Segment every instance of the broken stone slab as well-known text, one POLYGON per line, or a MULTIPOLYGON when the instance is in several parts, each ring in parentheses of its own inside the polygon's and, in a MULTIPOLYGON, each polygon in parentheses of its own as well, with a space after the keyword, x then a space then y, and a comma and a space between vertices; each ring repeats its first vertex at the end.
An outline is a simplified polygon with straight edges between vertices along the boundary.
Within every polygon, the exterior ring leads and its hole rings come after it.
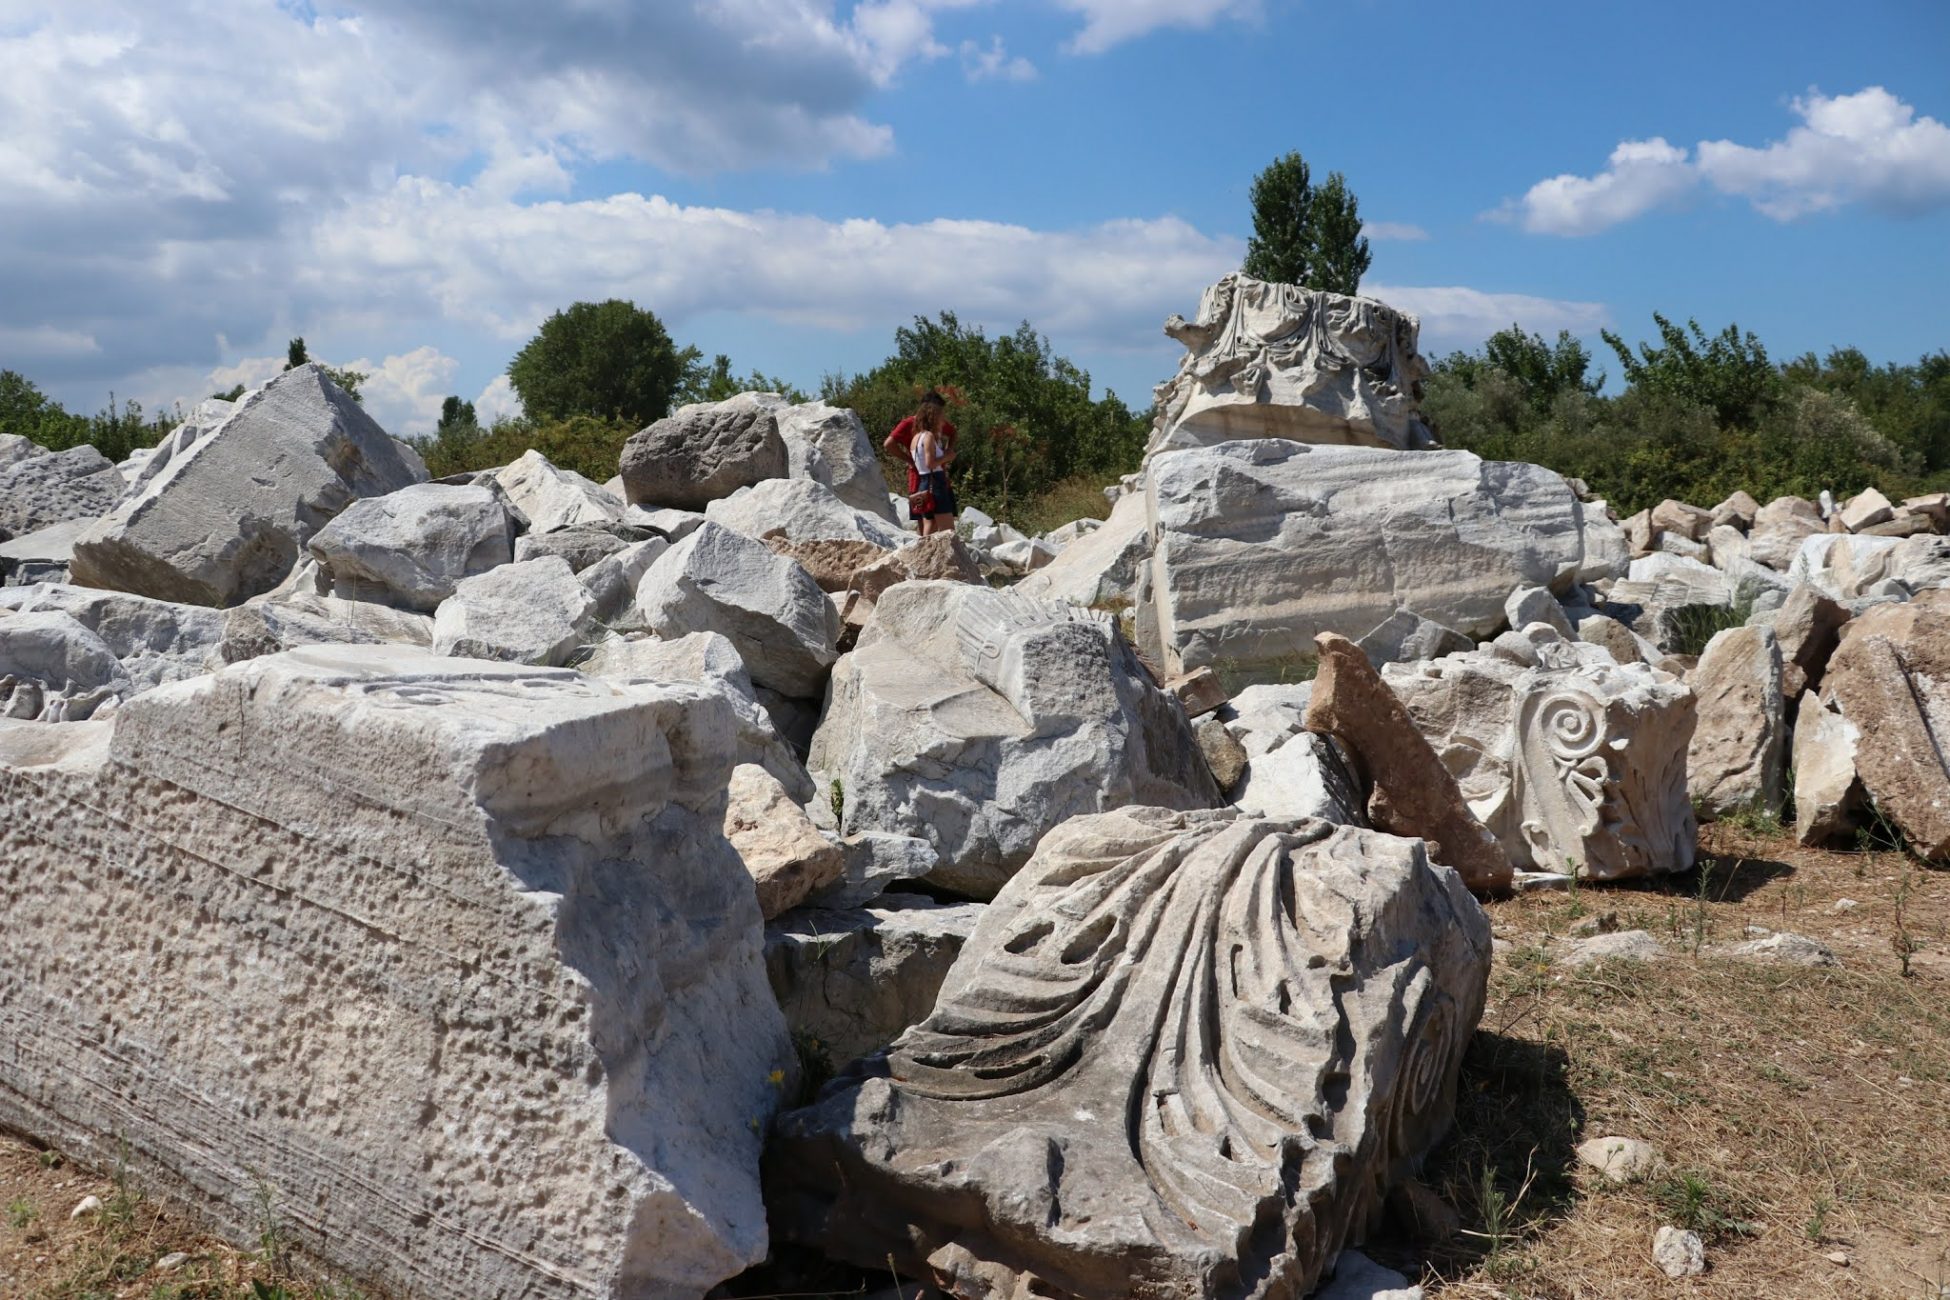
POLYGON ((1785 572, 1790 568, 1805 538, 1826 531, 1826 523, 1818 506, 1804 499, 1795 497, 1781 497, 1760 508, 1749 531, 1750 544, 1749 557, 1778 571, 1785 572))
POLYGON ((130 683, 119 661, 102 639, 65 611, 49 610, 0 615, 0 718, 45 722, 80 722, 108 711, 130 693, 130 683))
POLYGON ((560 556, 507 564, 457 582, 452 593, 434 613, 433 648, 437 654, 523 664, 561 666, 590 638, 594 603, 589 593, 560 556))
POLYGON ((0 466, 0 537, 20 535, 76 520, 95 520, 111 511, 127 490, 127 483, 114 465, 93 446, 84 444, 65 450, 28 456, 0 466))
POLYGON ((1041 540, 1053 550, 1059 553, 1069 546, 1101 528, 1105 521, 1101 518, 1084 517, 1053 529, 1042 535, 1041 540))
POLYGON ((1522 587, 1511 592, 1505 603, 1505 616, 1511 630, 1520 630, 1538 622, 1546 625, 1564 639, 1575 639, 1576 633, 1557 598, 1547 589, 1540 587, 1522 587))
POLYGON ((1761 507, 1756 499, 1743 490, 1737 490, 1710 510, 1711 523, 1716 526, 1731 526, 1745 533, 1753 528, 1761 507))
POLYGON ((43 583, 65 584, 70 580, 74 542, 96 522, 92 517, 53 525, 0 541, 0 587, 25 587, 43 583))
POLYGON ((1004 542, 992 548, 990 555, 996 567, 1007 575, 1026 575, 1048 566, 1057 556, 1057 552, 1039 539, 1024 538, 1017 540, 1004 542))
POLYGON ((1140 568, 1148 561, 1151 549, 1145 495, 1141 491, 1120 496, 1103 525, 1062 547, 1056 558, 1024 579, 1019 588, 1027 594, 1087 607, 1134 603, 1140 568))
POLYGON ((1884 494, 1871 486, 1848 500, 1840 509, 1839 514, 1843 527, 1852 533, 1860 532, 1872 526, 1884 523, 1893 518, 1895 512, 1893 504, 1884 494))
POLYGON ((674 638, 690 632, 713 631, 729 639, 756 684, 802 700, 821 697, 827 673, 836 658, 840 616, 809 573, 795 562, 775 554, 764 544, 709 521, 661 555, 646 572, 637 590, 637 606, 647 624, 661 635, 674 638))
POLYGON ((634 545, 660 537, 650 529, 619 523, 571 524, 545 532, 529 531, 514 540, 512 559, 518 562, 553 555, 562 557, 578 575, 604 560, 634 545))
POLYGON ((1322 631, 1361 636, 1402 607, 1470 636, 1488 636, 1502 624, 1508 592, 1525 584, 1563 591, 1584 575, 1586 515, 1563 477, 1534 465, 1483 461, 1468 452, 1409 453, 1362 447, 1307 446, 1282 440, 1258 439, 1158 455, 1146 480, 1154 546, 1147 605, 1140 609, 1140 638, 1155 635, 1168 672, 1204 665, 1228 665, 1245 674, 1274 671, 1313 657, 1313 638, 1322 631))
POLYGON ((1227 702, 1228 694, 1219 676, 1208 668, 1201 668, 1166 680, 1163 685, 1183 706, 1188 717, 1195 719, 1218 709, 1227 702))
POLYGON ((645 574, 670 545, 663 537, 653 536, 647 540, 629 545, 597 561, 576 574, 592 601, 592 618, 606 626, 632 622, 637 591, 645 574))
POLYGON ((385 494, 427 479, 427 470, 414 450, 390 437, 313 362, 283 373, 264 388, 246 396, 221 426, 197 441, 75 543, 72 570, 76 584, 122 590, 180 603, 231 606, 276 587, 291 571, 313 536, 354 500, 385 494))
POLYGON ((794 803, 801 806, 814 799, 816 792, 803 766, 793 754, 763 707, 742 658, 729 640, 714 632, 697 632, 672 639, 608 637, 598 642, 578 667, 583 673, 617 682, 675 683, 684 682, 709 685, 722 691, 731 702, 737 719, 738 762, 759 764, 783 785, 794 803))
POLYGON ((772 989, 802 1054, 835 1068, 882 1048, 932 1013, 940 987, 986 907, 981 904, 940 902, 919 894, 894 894, 848 910, 808 906, 785 914, 766 926, 765 962, 772 989))
POLYGON ((935 845, 941 863, 929 883, 969 897, 989 897, 1027 860, 1043 836, 1069 818, 1127 804, 1214 808, 1222 801, 1180 704, 1157 687, 1108 619, 1065 605, 962 582, 910 580, 885 591, 854 649, 835 666, 822 720, 813 738, 807 765, 822 790, 838 785, 842 834, 876 831, 923 836, 935 845))
POLYGON ((795 561, 811 575, 821 590, 830 593, 845 593, 850 591, 857 572, 891 555, 888 549, 870 541, 829 539, 795 542, 776 531, 760 538, 774 553, 795 561))
POLYGON ((899 549, 913 539, 903 529, 877 514, 858 509, 842 500, 828 487, 809 479, 776 478, 757 483, 710 502, 704 509, 706 519, 755 540, 779 530, 795 544, 825 539, 866 542, 885 550, 899 549))
POLYGON ((893 523, 895 519, 873 442, 857 412, 818 401, 794 404, 775 394, 756 394, 757 401, 772 408, 780 438, 786 449, 790 477, 808 479, 830 488, 844 503, 893 523))
POLYGON ((124 1159, 137 1182, 189 1207, 231 1241, 257 1240, 268 1186, 285 1240, 338 1277, 431 1300, 700 1294, 767 1255, 758 1173, 761 1133, 779 1094, 769 1075, 792 1061, 783 1020, 764 978, 759 914, 747 876, 718 830, 733 750, 729 709, 695 688, 620 688, 568 672, 446 659, 394 647, 300 649, 159 689, 126 704, 113 724, 0 726, 0 907, 8 919, 10 958, 0 969, 0 1124, 70 1152, 124 1159))
POLYGON ((575 525, 596 525, 621 519, 626 511, 623 500, 581 474, 556 466, 533 448, 490 476, 525 521, 525 530, 544 533, 575 525))
POLYGON ((1748 626, 1719 631, 1708 643, 1688 681, 1696 698, 1698 721, 1687 753, 1688 788, 1696 811, 1709 820, 1748 810, 1778 817, 1783 806, 1787 732, 1781 648, 1773 628, 1748 626))
POLYGON ((1789 582, 1811 585, 1823 594, 1841 602, 1860 598, 1870 587, 1893 576, 1897 549, 1904 539, 1853 535, 1846 533, 1826 533, 1805 538, 1787 574, 1789 582))
POLYGON ((702 511, 712 502, 761 481, 786 478, 790 468, 787 449, 779 433, 776 413, 750 393, 721 402, 688 405, 630 437, 622 449, 620 471, 629 504, 702 511))
POLYGON ((1313 687, 1312 680, 1297 683, 1253 685, 1240 691, 1218 710, 1218 715, 1241 743, 1250 758, 1269 752, 1291 737, 1304 733, 1306 714, 1313 687))
POLYGON ((429 650, 434 635, 432 617, 381 605, 307 593, 294 593, 274 599, 261 598, 222 612, 222 638, 209 659, 209 667, 239 662, 306 646, 353 645, 397 645, 429 650))
POLYGON ((1711 511, 1667 498, 1650 510, 1650 522, 1655 531, 1671 536, 1675 535, 1694 542, 1702 542, 1714 522, 1711 511))
POLYGON ((130 492, 139 490, 165 469, 172 460, 219 427, 234 413, 241 402, 211 397, 201 402, 184 422, 169 433, 154 447, 139 453, 141 459, 133 464, 125 464, 124 473, 130 492))
MULTIPOLYGON (((839 879, 813 892, 806 902, 807 907, 829 910, 845 910, 874 904, 894 885, 923 878, 934 870, 938 861, 933 844, 919 837, 866 831, 841 841, 842 873, 839 879)), ((814 801, 806 810, 815 823, 827 827, 832 805, 814 801)), ((829 822, 836 827, 838 818, 833 815, 829 822)))
POLYGON ((1402 703, 1356 646, 1345 638, 1326 632, 1316 639, 1321 667, 1309 698, 1306 729, 1339 740, 1352 757, 1372 791, 1366 812, 1376 828, 1429 841, 1431 858, 1457 870, 1469 889, 1484 891, 1506 890, 1511 884, 1512 861, 1489 829, 1472 812, 1457 784, 1402 703))
POLYGON ((1367 793, 1332 739, 1303 730, 1265 751, 1250 757, 1231 793, 1232 804, 1250 815, 1278 818, 1312 817, 1332 823, 1367 827, 1367 793))
POLYGON ((1696 859, 1696 822, 1687 790, 1687 754, 1697 722, 1695 696, 1677 677, 1641 664, 1620 665, 1602 648, 1575 642, 1540 645, 1534 668, 1482 651, 1425 664, 1389 666, 1384 676, 1458 785, 1469 807, 1497 838, 1510 861, 1520 870, 1562 872, 1574 869, 1581 878, 1605 880, 1689 870, 1696 859))
POLYGON ((1802 695, 1796 715, 1793 742, 1795 825, 1797 839, 1804 845, 1818 845, 1838 839, 1852 829, 1865 798, 1857 776, 1856 755, 1862 735, 1860 727, 1825 705, 1816 691, 1802 695))
POLYGON ((768 921, 801 904, 813 892, 836 881, 842 875, 843 855, 839 845, 823 837, 777 779, 761 766, 743 763, 731 771, 723 833, 739 855, 753 881, 762 916, 768 921))
POLYGON ((18 608, 24 611, 58 611, 70 615, 97 636, 122 665, 131 695, 206 672, 217 665, 210 662, 224 636, 224 613, 199 606, 180 605, 125 593, 47 583, 27 590, 18 608))
POLYGON ((1376 300, 1263 281, 1235 271, 1203 291, 1194 321, 1172 316, 1164 331, 1188 349, 1175 376, 1156 390, 1157 410, 1146 454, 1244 439, 1271 439, 1417 450, 1434 446, 1434 436, 1417 408, 1421 382, 1432 372, 1417 350, 1418 322, 1376 300))
POLYGON ((432 614, 462 580, 512 562, 515 528, 497 494, 483 487, 425 483, 352 503, 309 540, 308 549, 325 574, 333 593, 343 598, 390 605, 432 614))
POLYGON ((1432 659, 1473 649, 1475 644, 1470 638, 1408 609, 1398 609, 1360 638, 1357 644, 1377 668, 1387 663, 1432 659))
POLYGON ((1950 761, 1944 757, 1950 742, 1950 590, 1925 592, 1909 603, 1878 606, 1850 621, 1823 679, 1821 698, 1871 742, 1856 745, 1854 766, 1864 790, 1876 809, 1896 826, 1912 851, 1928 861, 1950 860, 1950 761))
MULTIPOLYGON (((956 534, 943 532, 907 542, 893 553, 857 570, 847 588, 863 597, 866 612, 890 586, 909 580, 948 580, 976 584, 983 583, 980 567, 968 548, 956 534)), ((1025 586, 1024 595, 1035 594, 1025 586)))
POLYGON ((981 915, 926 1021, 840 1075, 812 1106, 781 1118, 767 1159, 774 1230, 859 1265, 887 1265, 955 1294, 1215 1297, 1308 1294, 1344 1246, 1375 1226, 1389 1188, 1409 1174, 1449 1125, 1463 1050, 1481 1012, 1490 959, 1489 924, 1454 873, 1430 864, 1422 843, 1346 827, 1136 808, 1069 821, 981 915))

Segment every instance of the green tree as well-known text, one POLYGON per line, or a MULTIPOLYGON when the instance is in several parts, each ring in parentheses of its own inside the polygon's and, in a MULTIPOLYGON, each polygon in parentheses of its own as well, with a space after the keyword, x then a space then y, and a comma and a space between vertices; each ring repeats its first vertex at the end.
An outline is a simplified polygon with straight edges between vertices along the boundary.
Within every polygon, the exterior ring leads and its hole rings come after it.
POLYGON ((436 434, 455 429, 479 428, 474 403, 464 401, 457 395, 450 395, 444 399, 436 427, 436 434))
POLYGON ((788 381, 755 370, 741 378, 734 374, 730 356, 718 353, 708 366, 698 360, 689 365, 672 399, 672 406, 722 401, 746 392, 777 392, 796 404, 810 400, 806 394, 788 381))
POLYGON ((287 357, 283 370, 288 371, 306 364, 310 361, 304 339, 300 336, 292 339, 288 342, 287 357))
POLYGON ((1653 317, 1663 343, 1659 346, 1641 342, 1636 356, 1618 335, 1606 329, 1600 336, 1619 358, 1626 381, 1631 387, 1664 393, 1711 409, 1722 425, 1749 423, 1758 417, 1761 404, 1780 395, 1781 377, 1757 337, 1749 331, 1743 335, 1735 323, 1710 338, 1692 318, 1683 329, 1656 312, 1653 317))
POLYGON ((579 302, 551 316, 511 362, 507 373, 529 416, 538 421, 560 421, 578 414, 642 427, 665 416, 688 370, 698 364, 698 354, 692 349, 678 350, 656 315, 627 301, 612 299, 601 303, 579 302))
POLYGON ((1581 342, 1567 331, 1560 331, 1554 345, 1515 324, 1488 337, 1480 354, 1458 351, 1436 362, 1436 372, 1457 376, 1466 387, 1476 388, 1492 370, 1513 380, 1524 402, 1537 413, 1548 412, 1561 394, 1574 392, 1594 396, 1604 387, 1605 372, 1590 373, 1591 355, 1581 342))
POLYGON ((1334 171, 1318 189, 1312 184, 1309 166, 1298 152, 1289 152, 1259 173, 1249 189, 1254 228, 1243 269, 1254 278, 1353 295, 1371 262, 1368 242, 1362 235, 1357 201, 1340 173, 1334 171))

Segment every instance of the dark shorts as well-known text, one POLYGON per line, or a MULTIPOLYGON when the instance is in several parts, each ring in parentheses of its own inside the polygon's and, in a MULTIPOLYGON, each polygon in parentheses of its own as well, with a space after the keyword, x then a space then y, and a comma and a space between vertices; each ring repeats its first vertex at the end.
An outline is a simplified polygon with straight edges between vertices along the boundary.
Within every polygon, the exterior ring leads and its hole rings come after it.
POLYGON ((937 471, 920 477, 919 490, 928 494, 929 500, 927 514, 916 518, 958 514, 958 504, 946 471, 937 471))

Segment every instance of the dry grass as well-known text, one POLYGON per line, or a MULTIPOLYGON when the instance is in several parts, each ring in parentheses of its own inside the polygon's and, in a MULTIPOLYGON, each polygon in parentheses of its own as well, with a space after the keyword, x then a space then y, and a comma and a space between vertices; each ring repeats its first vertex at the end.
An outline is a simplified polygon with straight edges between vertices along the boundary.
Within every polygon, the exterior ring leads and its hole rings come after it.
POLYGON ((1802 849, 1788 837, 1722 825, 1705 831, 1709 869, 1659 887, 1532 895, 1489 905, 1500 946, 1488 1010, 1466 1063, 1456 1131, 1434 1160, 1428 1178, 1463 1215, 1465 1234, 1435 1248, 1378 1244, 1376 1255, 1423 1278, 1432 1296, 1559 1298, 1705 1296, 1950 1298, 1950 876, 1921 869, 1894 852, 1834 853, 1802 849), (1603 912, 1658 935, 1676 955, 1662 963, 1615 962, 1573 970, 1551 960, 1576 921, 1603 912), (1810 969, 1695 955, 1696 950, 1743 938, 1748 925, 1797 932, 1826 943, 1842 962, 1839 969, 1810 969), (1641 1184, 1612 1188, 1576 1164, 1572 1149, 1583 1138, 1616 1135, 1648 1140, 1664 1153, 1668 1171, 1641 1184), (1651 1237, 1666 1222, 1696 1228, 1708 1242, 1709 1271, 1701 1278, 1672 1283, 1650 1261, 1651 1237))
POLYGON ((374 1295, 341 1285, 301 1281, 291 1273, 274 1213, 267 1206, 257 1250, 242 1251, 192 1226, 188 1217, 150 1197, 136 1181, 120 1171, 81 1171, 61 1156, 0 1133, 0 1300, 379 1300, 374 1295), (101 1210, 72 1219, 71 1212, 89 1195, 101 1201, 101 1210))
POLYGON ((1059 481, 1040 494, 989 510, 995 518, 1009 523, 1027 535, 1034 537, 1081 518, 1105 519, 1109 516, 1110 506, 1099 477, 1084 475, 1059 481))

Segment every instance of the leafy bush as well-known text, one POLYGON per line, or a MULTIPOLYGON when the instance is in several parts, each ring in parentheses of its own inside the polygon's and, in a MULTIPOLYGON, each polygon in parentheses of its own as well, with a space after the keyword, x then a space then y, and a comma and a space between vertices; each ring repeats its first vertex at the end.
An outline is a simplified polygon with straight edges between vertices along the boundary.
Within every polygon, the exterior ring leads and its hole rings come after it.
POLYGON ((537 421, 526 419, 503 419, 486 428, 458 423, 441 427, 433 436, 407 439, 420 452, 434 478, 504 466, 532 448, 559 467, 577 472, 600 484, 618 474, 622 445, 637 429, 627 422, 575 415, 565 420, 537 421))

